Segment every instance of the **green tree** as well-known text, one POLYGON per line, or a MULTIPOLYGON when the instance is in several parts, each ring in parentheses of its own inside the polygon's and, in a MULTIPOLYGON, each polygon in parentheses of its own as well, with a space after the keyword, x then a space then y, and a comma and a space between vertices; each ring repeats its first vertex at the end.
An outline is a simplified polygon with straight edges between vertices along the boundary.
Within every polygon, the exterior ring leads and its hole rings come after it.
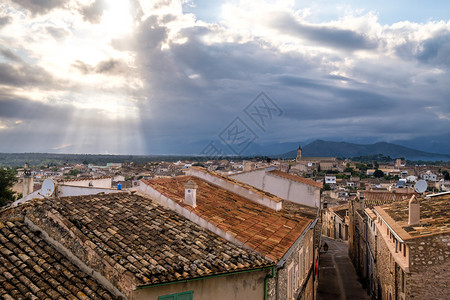
POLYGON ((15 176, 15 172, 11 169, 6 169, 0 168, 0 207, 6 205, 7 202, 16 200, 15 193, 15 192, 11 190, 11 188, 17 180, 15 176))
POLYGON ((444 180, 450 180, 450 173, 446 170, 445 169, 442 173, 444 177, 444 180))
POLYGON ((384 176, 384 172, 378 169, 373 173, 373 175, 374 177, 379 178, 380 178, 384 176))
POLYGON ((325 183, 323 183, 322 191, 326 191, 331 190, 331 188, 329 184, 325 183))
POLYGON ((66 174, 69 176, 76 176, 82 172, 76 169, 72 169, 66 174))

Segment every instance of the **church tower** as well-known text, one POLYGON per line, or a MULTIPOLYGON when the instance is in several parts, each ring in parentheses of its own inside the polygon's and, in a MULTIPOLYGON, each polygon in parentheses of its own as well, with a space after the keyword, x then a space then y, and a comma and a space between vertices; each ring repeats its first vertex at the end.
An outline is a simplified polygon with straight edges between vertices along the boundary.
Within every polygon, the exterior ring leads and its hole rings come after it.
POLYGON ((296 161, 299 162, 301 160, 302 156, 302 149, 300 145, 299 146, 297 152, 296 161))

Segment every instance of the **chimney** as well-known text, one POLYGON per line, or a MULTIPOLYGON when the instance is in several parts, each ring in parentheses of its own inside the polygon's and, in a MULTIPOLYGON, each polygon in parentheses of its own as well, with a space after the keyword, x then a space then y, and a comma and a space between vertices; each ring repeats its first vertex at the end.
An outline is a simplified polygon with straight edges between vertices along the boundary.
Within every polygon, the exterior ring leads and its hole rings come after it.
POLYGON ((198 187, 198 186, 194 181, 190 180, 186 182, 185 187, 185 198, 184 203, 190 205, 195 208, 196 206, 196 190, 198 187))
POLYGON ((408 225, 419 225, 420 221, 420 204, 418 199, 413 195, 410 200, 409 203, 409 216, 408 225))

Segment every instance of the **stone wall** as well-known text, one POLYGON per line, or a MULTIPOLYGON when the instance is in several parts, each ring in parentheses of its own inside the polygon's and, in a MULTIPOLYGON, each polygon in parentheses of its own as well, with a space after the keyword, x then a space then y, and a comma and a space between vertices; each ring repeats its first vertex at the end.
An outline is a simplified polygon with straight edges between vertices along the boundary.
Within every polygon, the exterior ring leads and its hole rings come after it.
POLYGON ((377 259, 376 261, 377 279, 377 285, 381 290, 377 292, 382 295, 382 299, 389 299, 389 293, 393 299, 397 299, 395 297, 395 285, 396 287, 395 278, 395 268, 396 264, 394 258, 392 257, 388 247, 385 242, 383 238, 378 238, 378 242, 376 255, 377 259))
POLYGON ((376 275, 380 283, 382 299, 389 299, 389 295, 394 299, 447 299, 450 294, 449 278, 450 278, 450 234, 443 234, 422 238, 418 238, 406 242, 410 250, 410 267, 409 272, 406 272, 396 263, 383 239, 378 239, 376 262, 376 275))
POLYGON ((407 283, 408 289, 407 298, 424 299, 447 299, 450 294, 450 286, 449 282, 450 278, 450 234, 446 234, 436 235, 425 238, 416 239, 409 245, 410 249, 410 265, 411 272, 407 279, 407 283))

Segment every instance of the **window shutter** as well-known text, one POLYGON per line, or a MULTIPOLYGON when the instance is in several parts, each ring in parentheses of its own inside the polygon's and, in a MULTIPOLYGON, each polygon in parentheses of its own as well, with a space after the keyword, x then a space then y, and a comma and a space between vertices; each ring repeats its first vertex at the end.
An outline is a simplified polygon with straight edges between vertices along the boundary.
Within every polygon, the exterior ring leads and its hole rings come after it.
POLYGON ((165 296, 160 296, 159 295, 158 300, 176 300, 175 295, 169 295, 165 296))
POLYGON ((192 292, 186 292, 178 294, 177 300, 191 300, 193 299, 193 295, 192 292))

